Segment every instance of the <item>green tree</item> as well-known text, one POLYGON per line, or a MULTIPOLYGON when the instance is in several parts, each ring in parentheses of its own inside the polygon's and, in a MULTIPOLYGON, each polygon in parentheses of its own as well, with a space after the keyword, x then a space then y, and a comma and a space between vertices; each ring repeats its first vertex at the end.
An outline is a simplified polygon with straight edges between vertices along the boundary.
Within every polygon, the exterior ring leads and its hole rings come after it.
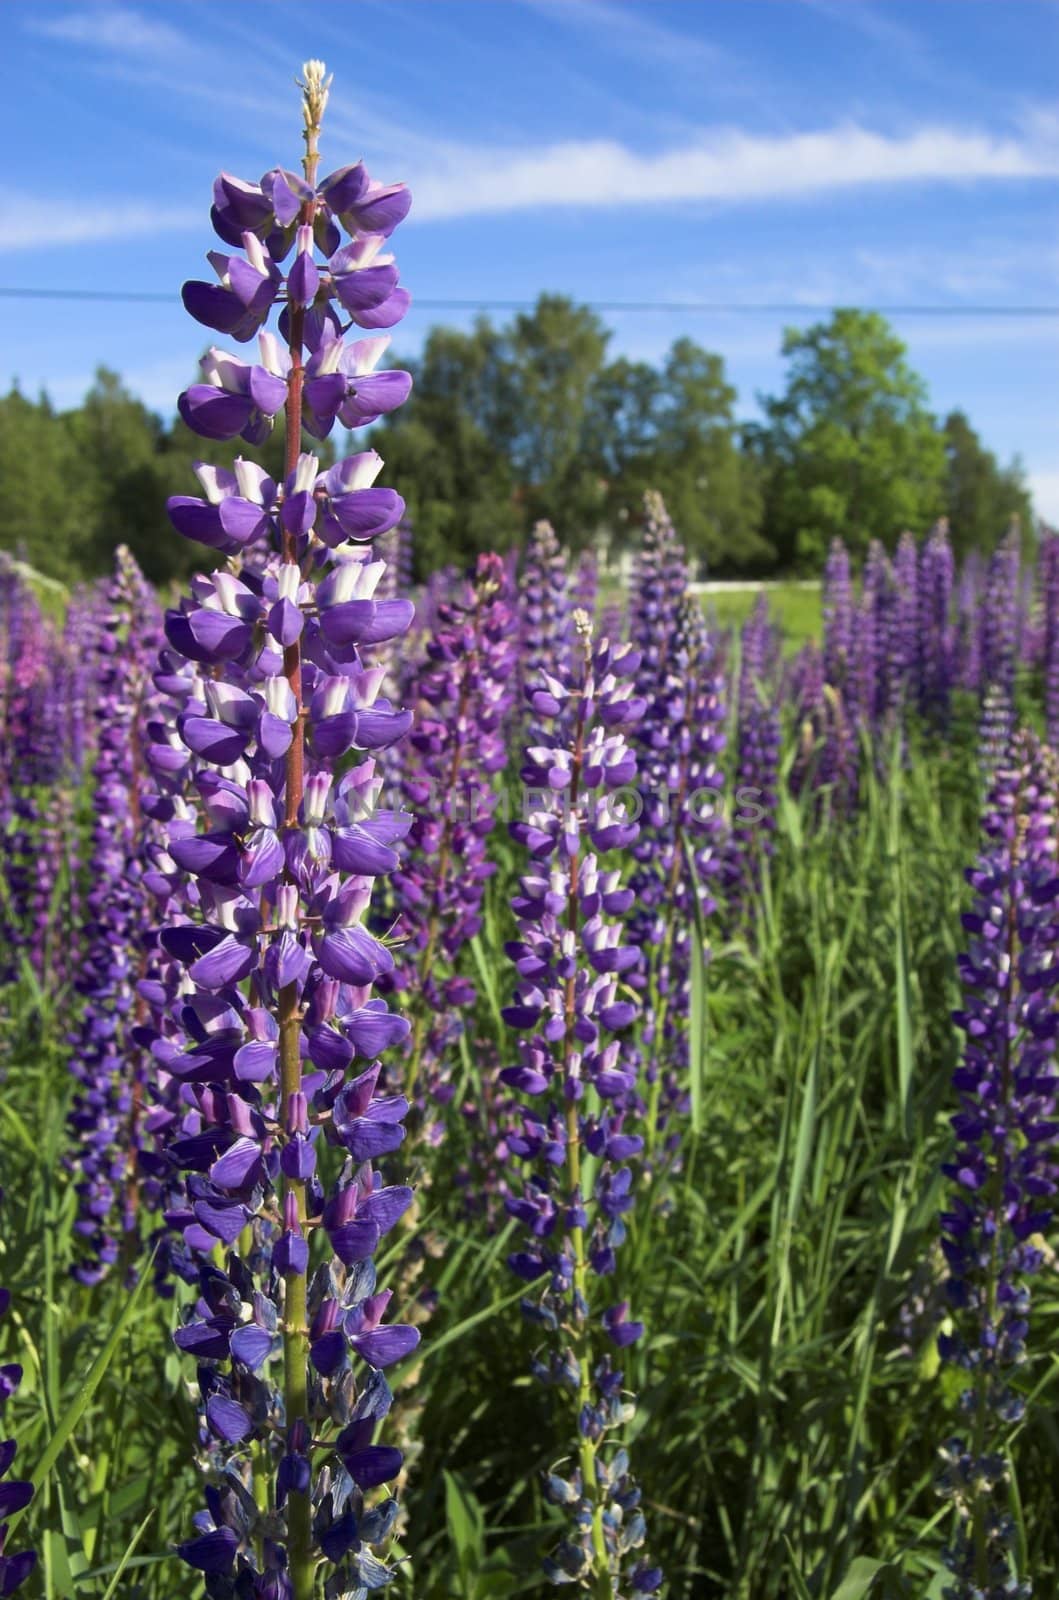
POLYGON ((25 398, 16 386, 0 402, 0 479, 4 496, 4 515, 0 543, 46 575, 70 582, 91 568, 90 538, 94 527, 93 485, 84 474, 76 444, 44 394, 37 403, 25 398))
POLYGON ((594 312, 558 295, 541 295, 533 312, 517 315, 507 338, 514 430, 511 457, 528 520, 548 517, 568 544, 582 545, 591 533, 603 507, 603 485, 585 450, 592 392, 602 373, 610 335, 594 312))
POLYGON ((690 555, 719 571, 739 571, 768 564, 773 551, 760 533, 761 500, 757 460, 741 452, 734 414, 736 391, 726 380, 723 359, 683 337, 672 345, 660 372, 642 363, 618 361, 605 368, 594 390, 594 418, 587 434, 589 451, 600 462, 606 482, 606 507, 612 526, 627 540, 637 525, 644 490, 649 487, 659 488, 690 555))
POLYGON ((985 448, 964 413, 955 410, 944 420, 943 439, 947 468, 945 487, 945 506, 956 556, 961 557, 973 549, 992 550, 1014 516, 1018 516, 1025 543, 1031 547, 1034 538, 1032 502, 1018 460, 1006 468, 1000 467, 994 454, 985 448))
POLYGON ((379 427, 375 443, 386 463, 386 480, 400 487, 414 522, 417 569, 421 577, 436 567, 454 562, 463 565, 477 550, 507 547, 524 525, 509 454, 515 431, 513 377, 501 336, 486 318, 480 318, 470 333, 444 328, 430 330, 420 360, 406 363, 414 377, 411 403, 379 427))
POLYGON ((840 308, 828 322, 785 332, 782 352, 790 364, 784 394, 763 401, 768 423, 754 432, 754 447, 765 473, 765 523, 783 565, 794 562, 818 566, 832 537, 841 536, 854 554, 862 553, 873 536, 891 545, 903 528, 923 529, 943 511, 945 499, 945 454, 942 438, 927 407, 925 385, 907 363, 905 346, 880 314, 840 308))

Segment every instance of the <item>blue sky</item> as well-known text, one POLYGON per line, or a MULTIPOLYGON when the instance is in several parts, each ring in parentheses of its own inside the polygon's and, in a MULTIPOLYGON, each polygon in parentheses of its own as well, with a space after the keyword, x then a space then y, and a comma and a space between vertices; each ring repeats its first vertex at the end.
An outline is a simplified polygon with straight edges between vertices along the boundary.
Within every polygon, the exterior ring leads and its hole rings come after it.
MULTIPOLYGON (((743 417, 782 383, 781 330, 834 303, 951 308, 893 318, 939 412, 961 405, 1001 457, 1022 454, 1041 513, 1059 523, 1059 320, 952 314, 952 308, 1058 305, 1059 5, 1053 0, 385 0, 275 0, 122 4, 9 0, 0 7, 5 83, 0 122, 10 159, 0 182, 0 285, 172 292, 172 306, 0 301, 4 380, 75 405, 100 361, 115 367, 154 408, 169 410, 205 340, 178 306, 179 282, 204 270, 210 181, 221 167, 250 179, 301 154, 294 76, 306 56, 322 56, 336 76, 323 140, 325 168, 364 156, 376 178, 410 182, 416 202, 396 241, 403 280, 421 300, 508 301, 555 289, 586 301, 793 302, 805 312, 606 312, 615 351, 654 360, 684 332, 725 356, 743 417)), ((398 329, 397 351, 414 351, 431 321, 471 318, 422 306, 398 329)))

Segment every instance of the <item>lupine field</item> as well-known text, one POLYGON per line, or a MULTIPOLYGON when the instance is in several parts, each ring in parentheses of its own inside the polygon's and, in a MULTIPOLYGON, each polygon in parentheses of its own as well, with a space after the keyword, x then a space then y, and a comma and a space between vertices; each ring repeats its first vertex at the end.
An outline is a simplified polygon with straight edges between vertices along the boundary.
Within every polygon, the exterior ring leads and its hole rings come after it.
POLYGON ((873 548, 858 574, 837 541, 822 573, 822 637, 794 649, 762 598, 740 630, 718 625, 695 593, 660 483, 645 501, 632 581, 622 593, 541 523, 524 550, 410 582, 414 528, 365 431, 359 451, 321 472, 312 442, 394 412, 411 386, 384 351, 409 302, 390 249, 411 197, 351 164, 319 177, 324 68, 306 64, 302 169, 215 182, 211 281, 184 285, 187 312, 219 336, 178 410, 206 440, 286 438, 286 479, 188 462, 189 493, 169 501, 172 537, 195 542, 202 566, 185 593, 156 594, 123 548, 109 578, 56 604, 15 560, 0 565, 0 1284, 0 1595, 290 1600, 575 1594, 715 1600, 975 1599, 1059 1594, 1058 1261, 1049 1237, 1056 1184, 1059 654, 1059 536, 1001 527, 993 554, 956 569, 945 524, 873 548))

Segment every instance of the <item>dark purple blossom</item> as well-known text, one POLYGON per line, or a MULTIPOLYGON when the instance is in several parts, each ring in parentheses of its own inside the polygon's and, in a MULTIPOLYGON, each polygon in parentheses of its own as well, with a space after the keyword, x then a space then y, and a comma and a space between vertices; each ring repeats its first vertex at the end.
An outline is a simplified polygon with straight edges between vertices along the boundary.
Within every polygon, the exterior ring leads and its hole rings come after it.
MULTIPOLYGON (((36 1566, 36 1551, 28 1550, 12 1554, 6 1549, 9 1519, 22 1514, 34 1496, 31 1483, 9 1476, 16 1453, 15 1442, 10 1439, 0 1443, 0 1596, 6 1597, 15 1594, 36 1566)), ((22 1367, 16 1363, 0 1364, 0 1412, 6 1401, 18 1390, 22 1376, 22 1367)), ((9 1308, 11 1296, 7 1289, 0 1289, 0 1322, 4 1319, 9 1308)))
MULTIPOLYGON (((181 1555, 205 1575, 212 1600, 273 1596, 310 1600, 322 1562, 333 1594, 376 1588, 389 1572, 371 1552, 391 1527, 397 1502, 364 1495, 398 1474, 401 1453, 372 1442, 391 1400, 382 1371, 411 1353, 417 1330, 385 1322, 390 1292, 377 1290, 373 1253, 413 1198, 411 1189, 385 1182, 376 1164, 401 1146, 407 1102, 381 1084, 379 1052, 404 1040, 409 1026, 372 993, 395 959, 369 925, 374 879, 391 871, 410 817, 384 809, 374 757, 404 737, 411 718, 384 695, 385 667, 372 653, 403 635, 413 618, 410 602, 378 590, 386 568, 370 546, 402 517, 401 496, 375 483, 383 462, 371 449, 326 469, 300 449, 301 427, 325 434, 336 416, 360 425, 400 402, 408 380, 371 372, 383 341, 343 347, 333 297, 364 327, 397 321, 407 301, 379 244, 406 209, 405 191, 381 189, 353 167, 316 185, 316 139, 328 91, 320 63, 306 64, 306 177, 274 170, 257 186, 219 179, 213 218, 223 238, 238 230, 260 289, 226 257, 222 285, 258 323, 280 302, 279 341, 259 328, 261 365, 210 352, 206 383, 182 397, 184 418, 206 436, 259 438, 284 411, 287 459, 281 484, 242 461, 229 473, 200 465, 203 499, 176 498, 169 511, 177 530, 230 558, 228 565, 196 579, 164 621, 167 642, 154 682, 165 703, 149 729, 147 814, 161 831, 150 841, 147 887, 171 913, 140 991, 151 1007, 152 1051, 159 1069, 147 1121, 185 1276, 196 1279, 200 1297, 175 1342, 198 1360, 202 1451, 213 1468, 205 1513, 181 1555), (262 1482, 251 1495, 242 1469, 249 1452, 262 1482), (294 247, 285 283, 276 267, 294 247), (338 1155, 320 1163, 322 1143, 338 1155)), ((208 322, 219 302, 194 292, 189 307, 208 322)))
POLYGON ((593 648, 587 617, 578 612, 576 645, 568 672, 544 672, 525 689, 538 741, 525 751, 522 779, 536 797, 526 816, 510 826, 530 861, 513 903, 519 935, 507 948, 518 975, 513 1001, 502 1014, 519 1035, 517 1062, 500 1074, 504 1084, 526 1099, 519 1124, 508 1134, 508 1150, 523 1169, 506 1205, 525 1230, 525 1243, 508 1258, 512 1269, 528 1286, 522 1309, 547 1337, 547 1352, 534 1363, 539 1376, 566 1391, 578 1437, 577 1464, 567 1476, 549 1475, 546 1492, 570 1517, 569 1532, 545 1565, 551 1578, 616 1583, 646 1530, 622 1528, 616 1509, 635 1506, 638 1495, 628 1476, 627 1460, 601 1456, 600 1443, 628 1409, 611 1351, 623 1348, 643 1331, 607 1286, 632 1201, 630 1159, 642 1149, 635 1063, 620 1037, 636 1017, 637 1007, 623 996, 623 979, 639 962, 639 952, 625 940, 623 921, 632 900, 617 871, 600 858, 633 844, 637 831, 618 795, 636 780, 636 762, 623 734, 645 711, 631 681, 639 663, 635 650, 601 641, 593 648), (584 1188, 583 1161, 591 1156, 596 1176, 590 1193, 584 1188))
POLYGON ((954 1188, 941 1221, 953 1330, 938 1339, 941 1356, 968 1374, 960 1403, 964 1430, 944 1446, 942 1487, 956 1510, 956 1539, 945 1557, 956 1581, 946 1592, 953 1600, 1030 1594, 1029 1585, 1011 1576, 1015 1542, 1006 1486, 1009 1435, 1023 1415, 1024 1403, 1010 1377, 1025 1359, 1031 1302, 1027 1283, 1042 1263, 1041 1236, 1049 1227, 1056 1184, 1056 1032, 1054 990, 1059 974, 1054 958, 1059 912, 1059 868, 1055 851, 1054 761, 1029 735, 1019 735, 996 772, 984 815, 985 848, 969 877, 975 896, 963 919, 970 943, 959 964, 965 1000, 954 1018, 966 1034, 965 1052, 953 1080, 960 1108, 952 1118, 956 1149, 943 1170, 954 1188))

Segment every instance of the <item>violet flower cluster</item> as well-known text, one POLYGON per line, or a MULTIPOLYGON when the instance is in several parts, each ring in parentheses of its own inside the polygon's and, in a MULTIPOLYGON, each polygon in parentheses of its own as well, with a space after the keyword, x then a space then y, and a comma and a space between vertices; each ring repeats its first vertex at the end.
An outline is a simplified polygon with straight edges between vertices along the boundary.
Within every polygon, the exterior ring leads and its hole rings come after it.
POLYGON ((171 1169, 184 1176, 184 1201, 166 1213, 198 1268, 199 1301, 175 1341, 197 1363, 207 1507, 181 1553, 216 1600, 312 1600, 321 1566, 328 1598, 359 1594, 386 1581, 387 1569, 373 1552, 392 1528, 397 1502, 373 1492, 399 1474, 401 1453, 373 1439, 391 1401, 383 1370, 415 1348, 416 1330, 384 1322, 390 1295, 377 1287, 373 1252, 413 1199, 410 1188, 385 1181, 375 1164, 401 1145, 406 1100, 381 1091, 379 1052, 404 1040, 409 1026, 371 992, 394 956, 366 927, 375 876, 392 871, 410 818, 381 808, 373 755, 403 736, 411 719, 380 696, 384 668, 364 665, 360 651, 400 636, 413 616, 409 601, 374 598, 384 568, 363 547, 400 519, 401 497, 374 484, 382 462, 370 449, 323 471, 299 446, 303 421, 314 431, 369 421, 408 393, 405 374, 371 375, 362 342, 345 345, 346 318, 363 328, 396 322, 408 301, 384 242, 409 207, 405 189, 375 185, 359 164, 316 182, 317 139, 328 88, 319 62, 305 66, 305 177, 276 169, 255 186, 223 175, 215 187, 214 227, 241 255, 212 256, 220 285, 187 287, 184 300, 195 315, 245 341, 279 302, 282 347, 262 332, 263 367, 212 356, 206 381, 181 397, 183 417, 206 437, 256 437, 285 409, 288 473, 281 484, 245 460, 229 470, 197 465, 203 496, 169 501, 176 529, 233 560, 201 578, 164 622, 170 652, 159 680, 171 700, 149 763, 161 786, 144 810, 168 824, 167 854, 185 881, 185 914, 161 931, 161 950, 182 970, 168 1027, 155 1046, 166 1078, 179 1092, 153 1121, 171 1169))
POLYGON ((426 641, 423 667, 405 682, 415 713, 415 724, 403 752, 399 790, 413 818, 392 883, 398 918, 394 931, 400 942, 397 966, 387 984, 407 996, 406 1007, 414 1016, 405 1089, 410 1100, 417 1088, 439 1107, 451 1098, 451 1057, 461 1028, 460 1013, 476 1001, 476 986, 460 969, 461 953, 480 930, 483 893, 495 867, 486 854, 499 797, 495 779, 507 763, 507 740, 515 693, 517 632, 507 573, 500 557, 484 554, 450 599, 438 602, 436 628, 426 641))
POLYGON ((644 712, 631 681, 640 663, 635 649, 591 642, 589 619, 577 612, 575 658, 568 673, 544 672, 526 691, 533 722, 548 739, 527 749, 522 779, 538 795, 538 805, 510 828, 532 863, 513 902, 520 936, 507 947, 518 974, 514 1003, 505 1009, 505 1020, 519 1032, 518 1064, 501 1072, 502 1082, 527 1098, 519 1126, 508 1135, 508 1149, 523 1166, 523 1179, 507 1200, 508 1211, 527 1229, 527 1245, 509 1258, 516 1275, 539 1288, 523 1300, 524 1313, 543 1328, 547 1344, 534 1366, 540 1377, 568 1392, 578 1437, 575 1463, 548 1475, 547 1496, 568 1513, 568 1531, 545 1567, 554 1582, 579 1582, 597 1596, 654 1592, 662 1574, 634 1556, 646 1534, 625 1450, 606 1452, 607 1436, 631 1414, 613 1355, 641 1336, 642 1324, 630 1319, 628 1305, 605 1294, 632 1202, 632 1171, 625 1163, 642 1150, 643 1136, 625 1126, 639 1111, 635 1069, 620 1039, 639 1009, 622 980, 638 963, 638 950, 624 941, 623 922, 633 896, 601 856, 631 846, 638 830, 615 795, 634 781, 637 767, 624 733, 644 712))
POLYGON ((1059 535, 1048 532, 1042 542, 1040 552, 1041 594, 1044 628, 1042 669, 1044 682, 1044 705, 1046 737, 1053 749, 1059 749, 1059 535))
POLYGON ((918 578, 919 687, 919 712, 935 733, 948 731, 951 706, 953 651, 953 632, 950 619, 954 578, 954 559, 948 536, 948 524, 943 520, 937 524, 928 537, 921 553, 918 578))
POLYGON ((552 669, 561 658, 569 641, 571 600, 567 556, 548 521, 536 523, 527 543, 519 585, 519 607, 521 619, 521 647, 520 660, 525 682, 532 682, 539 671, 552 669))
MULTIPOLYGON (((13 1465, 17 1447, 13 1438, 0 1441, 0 1598, 15 1594, 34 1569, 36 1562, 36 1551, 27 1550, 12 1554, 6 1548, 9 1519, 25 1510, 33 1496, 33 1488, 29 1482, 8 1476, 13 1465)), ((0 1364, 0 1410, 18 1389, 22 1379, 22 1367, 16 1363, 0 1364)), ((10 1305, 10 1290, 0 1287, 0 1321, 5 1317, 10 1305)))
POLYGON ((724 747, 724 688, 699 601, 687 593, 688 577, 683 554, 660 496, 650 495, 646 501, 645 548, 640 554, 638 575, 641 581, 631 604, 633 634, 652 640, 652 655, 637 670, 637 691, 645 700, 645 713, 629 733, 637 755, 640 831, 631 849, 636 862, 630 881, 635 903, 628 922, 630 939, 640 952, 640 962, 628 979, 642 998, 643 1079, 647 1086, 647 1152, 652 1162, 662 1139, 670 1159, 679 1148, 679 1130, 670 1123, 688 1108, 688 1028, 692 961, 706 961, 710 953, 701 932, 704 920, 717 908, 712 886, 724 867, 722 840, 725 825, 719 798, 724 781, 718 758, 724 747), (656 634, 669 641, 665 651, 656 649, 656 634), (694 930, 701 934, 695 953, 694 930))
POLYGON ((952 1199, 941 1219, 954 1331, 938 1338, 941 1356, 967 1373, 967 1385, 961 1396, 962 1432, 944 1445, 942 1490, 956 1510, 956 1537, 945 1559, 953 1575, 947 1600, 991 1600, 1030 1594, 1030 1584, 1012 1577, 1014 1527, 1006 1485, 1008 1440, 1024 1409, 1017 1376, 1026 1359, 1030 1298, 1027 1280, 1042 1264, 1041 1236, 1049 1227, 1057 1178, 1056 1039, 1059 1019, 1053 1000, 1059 973, 1055 955, 1059 921, 1059 866, 1055 853, 1055 758, 1023 733, 996 772, 984 815, 985 848, 968 877, 975 893, 972 908, 962 919, 971 939, 959 965, 965 1000, 954 1018, 966 1034, 965 1054, 953 1078, 960 1106, 952 1121, 957 1148, 944 1169, 953 1186, 952 1199))
POLYGON ((982 704, 979 737, 979 763, 987 785, 1005 755, 1014 729, 1016 676, 1018 660, 1019 580, 1020 558, 1017 527, 1012 527, 990 560, 985 581, 981 635, 981 676, 982 704))
POLYGON ((641 656, 636 687, 647 696, 661 680, 664 669, 668 634, 666 625, 674 620, 687 589, 688 577, 684 554, 661 494, 649 489, 644 496, 643 526, 635 560, 628 610, 629 638, 641 656))
POLYGON ((769 618, 767 601, 762 594, 742 630, 737 701, 736 802, 728 861, 728 909, 750 906, 760 886, 764 862, 772 853, 774 844, 781 729, 775 686, 780 643, 769 618))
POLYGON ((161 616, 129 550, 121 547, 107 595, 109 607, 96 641, 102 664, 97 678, 95 712, 99 727, 92 793, 93 816, 85 948, 75 986, 85 1001, 78 1027, 71 1037, 70 1068, 78 1084, 67 1120, 72 1143, 69 1160, 79 1201, 75 1233, 83 1245, 74 1271, 82 1283, 96 1283, 119 1257, 119 1235, 127 1242, 129 1266, 136 1251, 138 1173, 137 1169, 138 1121, 144 1098, 145 1062, 131 1040, 139 1009, 135 989, 142 972, 149 897, 143 883, 141 792, 145 775, 143 748, 151 670, 161 639, 161 616))

